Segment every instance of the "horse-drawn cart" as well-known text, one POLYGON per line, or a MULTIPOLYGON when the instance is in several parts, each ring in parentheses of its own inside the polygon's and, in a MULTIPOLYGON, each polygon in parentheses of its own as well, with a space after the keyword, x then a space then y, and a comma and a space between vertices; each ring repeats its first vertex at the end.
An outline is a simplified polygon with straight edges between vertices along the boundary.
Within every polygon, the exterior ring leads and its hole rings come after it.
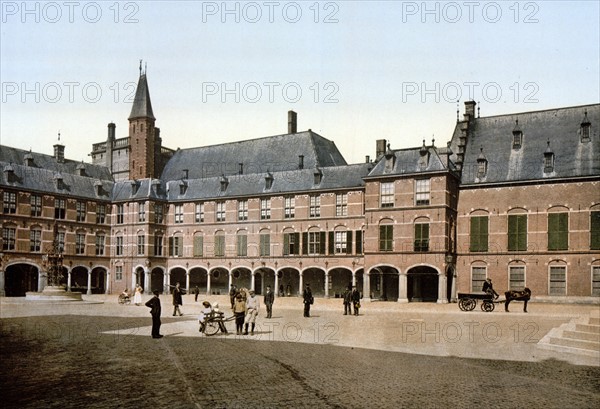
POLYGON ((494 297, 493 294, 487 293, 458 293, 458 304, 459 308, 463 311, 472 311, 477 305, 477 300, 481 300, 481 310, 487 312, 491 312, 495 309, 495 304, 503 301, 494 301, 494 297))

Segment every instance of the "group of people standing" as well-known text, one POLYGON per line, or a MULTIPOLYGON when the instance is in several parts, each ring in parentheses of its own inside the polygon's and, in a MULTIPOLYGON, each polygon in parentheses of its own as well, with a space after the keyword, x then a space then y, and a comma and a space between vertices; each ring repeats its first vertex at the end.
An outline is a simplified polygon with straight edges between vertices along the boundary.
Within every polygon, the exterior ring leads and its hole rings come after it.
POLYGON ((344 315, 352 315, 352 306, 354 310, 354 315, 358 317, 360 306, 360 300, 361 296, 359 291, 357 290, 356 286, 348 286, 346 290, 343 295, 344 315))

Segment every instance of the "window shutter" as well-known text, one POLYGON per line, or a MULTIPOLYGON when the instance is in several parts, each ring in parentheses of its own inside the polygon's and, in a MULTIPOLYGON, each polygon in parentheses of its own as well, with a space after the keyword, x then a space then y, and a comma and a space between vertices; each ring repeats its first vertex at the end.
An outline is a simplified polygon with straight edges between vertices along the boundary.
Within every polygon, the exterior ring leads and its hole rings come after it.
POLYGON ((324 255, 326 254, 326 232, 320 232, 319 234, 320 238, 319 245, 319 254, 324 255))
POLYGON ((347 238, 346 254, 352 254, 352 231, 347 231, 347 235, 346 240, 347 238))
POLYGON ((335 232, 329 232, 328 254, 333 255, 335 254, 335 232))
POLYGON ((362 230, 358 230, 354 233, 356 233, 356 238, 355 249, 356 254, 361 254, 363 253, 362 242, 362 230))
POLYGON ((284 242, 283 251, 283 255, 289 255, 289 234, 284 234, 284 242))
POLYGON ((174 256, 174 239, 173 237, 169 237, 169 254, 170 256, 174 256))
MULTIPOLYGON (((308 234, 309 233, 306 232, 302 233, 302 253, 303 255, 307 255, 308 253, 308 234)), ((298 251, 296 254, 300 254, 298 251)))
POLYGON ((600 250, 600 211, 592 211, 590 217, 591 233, 590 236, 590 249, 595 250, 600 250))
POLYGON ((194 239, 194 256, 197 257, 203 257, 203 236, 195 236, 194 239))

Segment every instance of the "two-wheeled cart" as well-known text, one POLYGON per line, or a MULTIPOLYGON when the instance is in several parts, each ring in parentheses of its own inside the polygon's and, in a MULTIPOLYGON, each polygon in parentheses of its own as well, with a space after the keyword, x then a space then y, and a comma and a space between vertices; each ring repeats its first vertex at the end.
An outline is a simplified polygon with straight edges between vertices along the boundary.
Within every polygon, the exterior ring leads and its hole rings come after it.
POLYGON ((503 301, 496 301, 492 293, 485 293, 458 293, 458 304, 459 308, 463 311, 471 311, 476 308, 477 304, 477 300, 481 300, 481 310, 487 312, 491 312, 495 309, 495 304, 505 302, 503 301))
POLYGON ((205 318, 204 322, 200 322, 200 326, 199 331, 207 336, 211 336, 216 334, 220 331, 224 333, 228 332, 225 326, 225 322, 235 319, 235 316, 225 318, 223 312, 217 312, 213 311, 205 318))

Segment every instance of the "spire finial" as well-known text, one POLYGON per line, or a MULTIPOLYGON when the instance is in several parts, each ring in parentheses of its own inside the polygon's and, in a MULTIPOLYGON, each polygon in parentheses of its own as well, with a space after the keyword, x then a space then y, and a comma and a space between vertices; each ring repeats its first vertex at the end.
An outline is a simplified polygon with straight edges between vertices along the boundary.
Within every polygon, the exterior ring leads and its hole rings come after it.
POLYGON ((147 62, 145 62, 144 65, 144 73, 146 76, 147 72, 147 62))
POLYGON ((456 112, 457 124, 459 121, 459 113, 460 111, 459 106, 459 102, 461 101, 457 100, 457 108, 456 112))
POLYGON ((433 133, 432 136, 432 147, 435 147, 435 138, 433 133))
POLYGON ((477 113, 477 117, 480 118, 480 101, 478 101, 477 113))
POLYGON ((140 65, 139 63, 139 67, 140 77, 142 74, 142 59, 140 59, 139 61, 140 65))
POLYGON ((58 130, 58 140, 60 143, 60 130, 58 130))

